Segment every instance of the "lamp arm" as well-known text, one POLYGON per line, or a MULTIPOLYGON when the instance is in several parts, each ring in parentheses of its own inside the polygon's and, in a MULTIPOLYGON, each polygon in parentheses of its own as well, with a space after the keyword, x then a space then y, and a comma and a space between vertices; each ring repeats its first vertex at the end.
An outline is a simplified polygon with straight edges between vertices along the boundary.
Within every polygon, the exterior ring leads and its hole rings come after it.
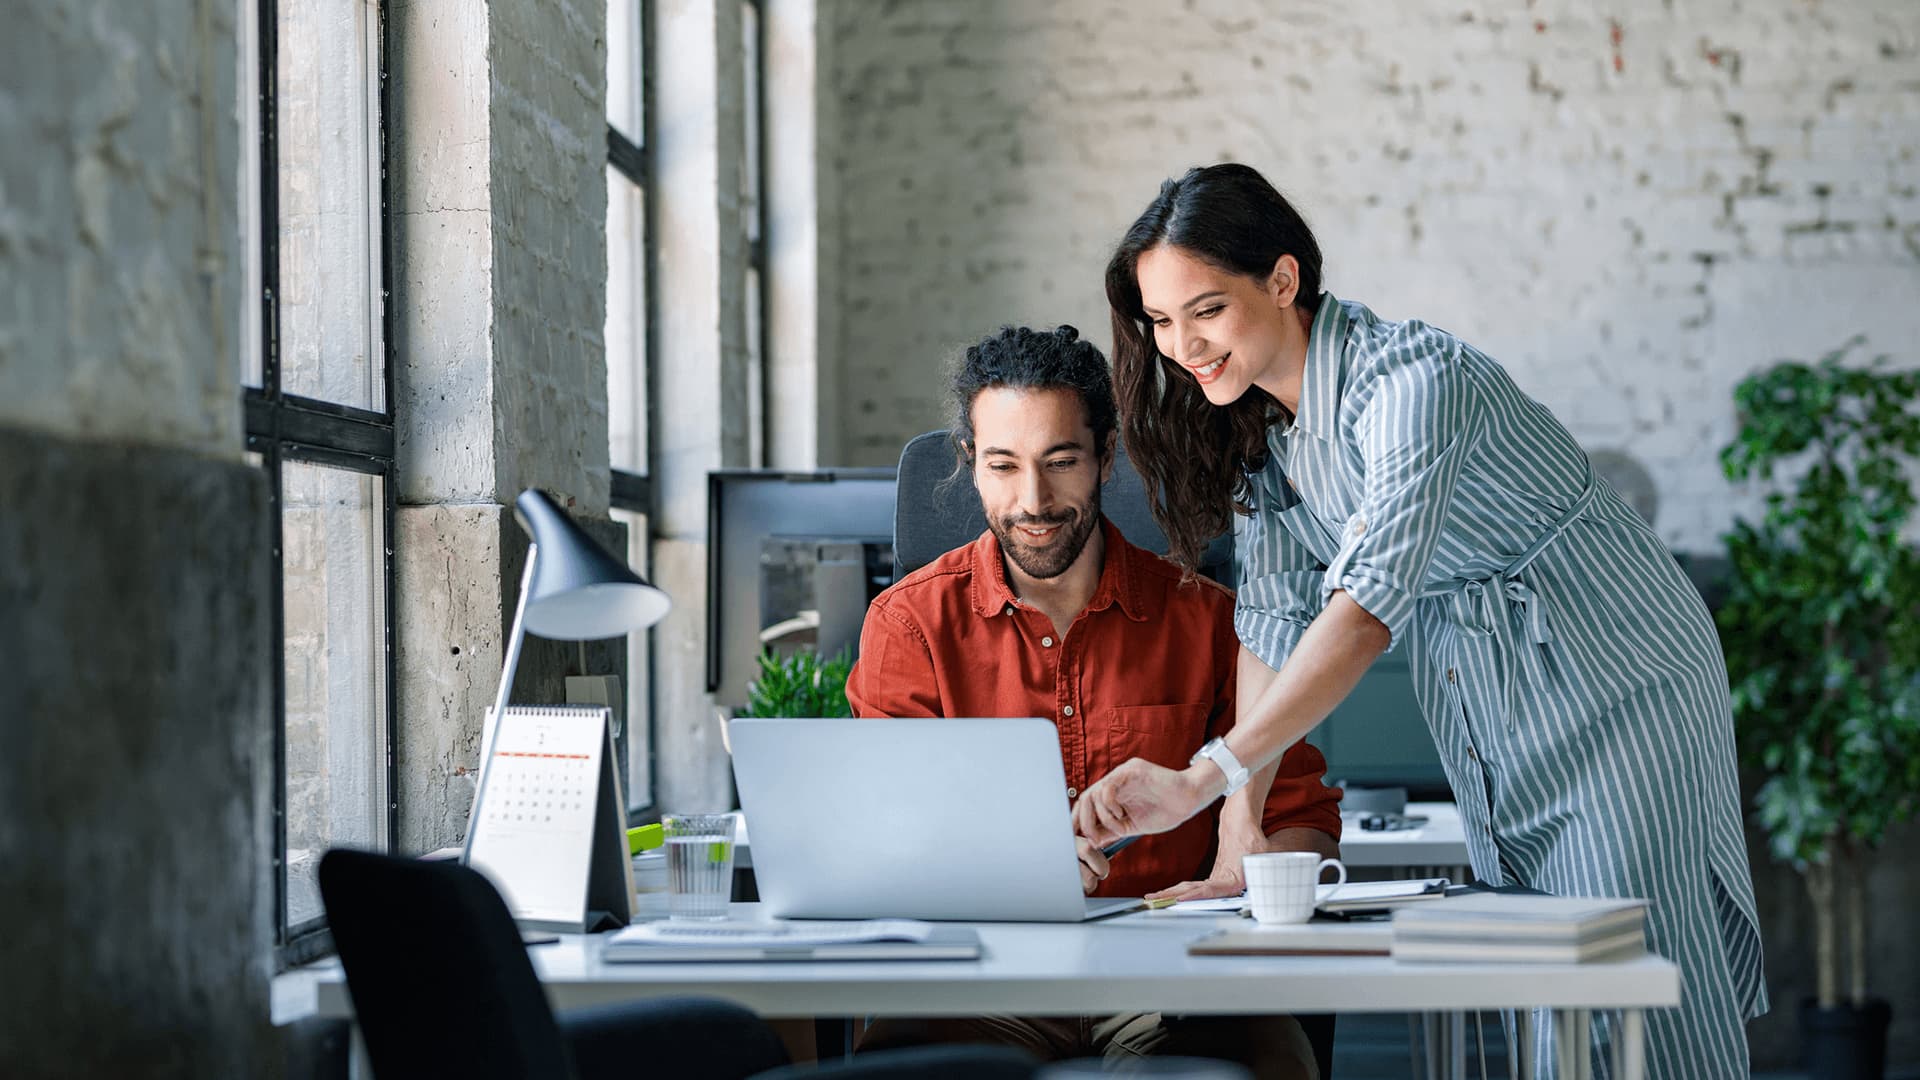
POLYGON ((509 635, 501 679, 489 723, 483 718, 483 738, 475 796, 466 829, 462 849, 461 864, 470 864, 471 852, 477 819, 488 780, 493 749, 508 702, 517 667, 524 635, 522 623, 538 554, 538 544, 530 544, 525 569, 521 580, 512 627, 509 635))

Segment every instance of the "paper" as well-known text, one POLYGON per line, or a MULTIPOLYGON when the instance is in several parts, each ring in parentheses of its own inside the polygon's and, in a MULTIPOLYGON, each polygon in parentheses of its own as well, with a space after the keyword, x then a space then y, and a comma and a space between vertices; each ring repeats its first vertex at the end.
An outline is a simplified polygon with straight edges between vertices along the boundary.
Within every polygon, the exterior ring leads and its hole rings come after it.
POLYGON ((1201 915, 1208 916, 1231 915, 1239 913, 1248 903, 1243 893, 1237 896, 1180 901, 1165 907, 1154 909, 1154 914, 1167 915, 1201 915))
POLYGON ((649 945, 669 947, 677 945, 726 945, 748 947, 803 947, 883 941, 925 942, 933 930, 931 924, 919 920, 895 920, 839 921, 721 922, 701 923, 666 920, 632 926, 610 935, 610 945, 649 945))
POLYGON ((1370 882, 1352 882, 1344 884, 1321 884, 1316 888, 1316 904, 1323 904, 1333 900, 1346 907, 1373 901, 1405 900, 1437 894, 1444 890, 1448 883, 1446 878, 1431 878, 1370 882))

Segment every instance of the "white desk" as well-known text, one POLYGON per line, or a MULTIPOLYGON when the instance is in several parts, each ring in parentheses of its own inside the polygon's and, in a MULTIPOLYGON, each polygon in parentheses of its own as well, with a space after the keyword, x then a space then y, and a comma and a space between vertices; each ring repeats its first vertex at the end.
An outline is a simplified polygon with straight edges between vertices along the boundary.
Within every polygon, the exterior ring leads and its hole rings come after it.
POLYGON ((1340 847, 1342 860, 1350 867, 1387 867, 1411 871, 1442 870, 1441 874, 1416 873, 1410 876, 1457 876, 1457 869, 1469 867, 1469 858, 1462 825, 1455 804, 1448 802, 1416 802, 1407 804, 1406 815, 1428 817, 1427 823, 1416 829, 1385 831, 1367 831, 1360 828, 1353 817, 1344 818, 1340 847))
MULTIPOLYGON (((1189 957, 1185 945, 1214 927, 1214 920, 1142 913, 1085 925, 976 924, 986 953, 980 961, 830 963, 624 964, 601 961, 602 939, 574 934, 530 951, 551 1002, 558 1008, 692 993, 731 1000, 770 1018, 826 1016, 926 1016, 979 1014, 1078 1015, 1141 1011, 1226 1015, 1307 1012, 1433 1012, 1543 1008, 1557 1009, 1556 1022, 1584 1048, 1586 1027, 1594 1010, 1623 1011, 1616 1076, 1642 1077, 1643 1009, 1677 1006, 1681 996, 1677 967, 1653 955, 1622 963, 1577 965, 1411 965, 1380 957, 1189 957)), ((275 981, 276 1023, 310 1016, 350 1018, 350 1003, 337 962, 329 960, 285 974, 275 981)), ((1563 1077, 1587 1077, 1585 1053, 1560 1068, 1563 1077)), ((753 918, 758 905, 736 905, 736 917, 753 918)))

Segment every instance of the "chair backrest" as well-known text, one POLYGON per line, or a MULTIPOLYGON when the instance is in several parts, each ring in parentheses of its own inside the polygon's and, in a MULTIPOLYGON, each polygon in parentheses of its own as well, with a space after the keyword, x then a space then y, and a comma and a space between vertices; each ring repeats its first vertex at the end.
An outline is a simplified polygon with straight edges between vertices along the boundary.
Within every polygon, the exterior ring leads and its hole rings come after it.
MULTIPOLYGON (((895 580, 948 552, 972 541, 988 528, 981 503, 970 477, 963 475, 945 484, 954 471, 955 454, 948 430, 937 430, 917 436, 905 445, 898 466, 894 528, 895 580)), ((1151 515, 1142 479, 1131 465, 1123 446, 1117 446, 1113 477, 1102 487, 1102 510, 1130 542, 1162 556, 1168 552, 1168 540, 1151 515)), ((1232 587, 1232 540, 1230 533, 1213 539, 1202 558, 1201 573, 1232 587)))
POLYGON ((335 848, 323 857, 318 874, 326 913, 373 1070, 377 1077, 456 1076, 468 1080, 483 1078, 569 1077, 574 1075, 567 1048, 512 917, 494 887, 480 873, 453 862, 428 862, 335 848))

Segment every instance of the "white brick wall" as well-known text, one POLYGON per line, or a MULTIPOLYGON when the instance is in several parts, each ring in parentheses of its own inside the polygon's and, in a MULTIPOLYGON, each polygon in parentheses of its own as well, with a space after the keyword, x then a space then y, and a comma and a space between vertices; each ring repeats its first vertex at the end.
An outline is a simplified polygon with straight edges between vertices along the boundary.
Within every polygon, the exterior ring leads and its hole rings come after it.
POLYGON ((238 179, 234 3, 77 1, 10 6, 0 38, 0 332, 0 424, 237 455, 240 441, 237 377, 240 270, 235 195, 238 179))
POLYGON ((1101 344, 1111 339, 1100 277, 1112 244, 1170 174, 1226 158, 1256 165, 1303 208, 1327 252, 1327 286, 1392 318, 1420 317, 1459 333, 1500 360, 1593 450, 1622 449, 1649 469, 1660 492, 1659 531, 1678 548, 1708 550, 1742 502, 1719 476, 1715 452, 1732 434, 1731 386, 1744 374, 1779 357, 1811 358, 1857 333, 1910 366, 1920 355, 1920 5, 1908 0, 1712 2, 1492 3, 1075 0, 873 4, 832 3, 832 68, 821 73, 843 135, 822 150, 843 272, 821 289, 841 317, 850 464, 891 463, 907 436, 945 423, 938 366, 953 350, 1003 322, 1072 323, 1101 344))

